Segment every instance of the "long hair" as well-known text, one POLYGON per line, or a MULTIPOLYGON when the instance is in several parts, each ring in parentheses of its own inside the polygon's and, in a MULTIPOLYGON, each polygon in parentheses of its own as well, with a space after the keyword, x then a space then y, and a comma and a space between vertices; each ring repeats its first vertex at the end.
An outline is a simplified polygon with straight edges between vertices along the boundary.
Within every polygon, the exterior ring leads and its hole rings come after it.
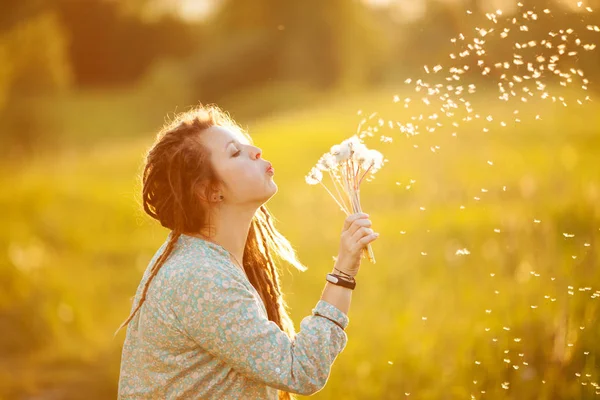
MULTIPOLYGON (((205 198, 209 198, 210 191, 216 189, 221 181, 210 161, 210 150, 199 141, 203 131, 213 126, 232 128, 244 135, 252 143, 250 136, 225 112, 215 105, 199 106, 178 115, 161 129, 146 156, 142 179, 142 200, 144 211, 171 231, 170 239, 164 251, 157 259, 150 272, 138 304, 127 319, 122 323, 117 332, 130 322, 145 300, 149 286, 159 270, 172 252, 181 234, 185 232, 200 232, 207 228, 205 222, 210 215, 210 204, 202 203, 199 194, 203 186, 205 198), (209 182, 209 185, 201 186, 201 182, 209 182)), ((295 333, 294 325, 288 314, 288 307, 280 288, 279 273, 274 260, 274 255, 303 271, 307 268, 298 261, 295 251, 287 239, 275 229, 272 216, 264 205, 257 210, 252 220, 245 246, 242 263, 249 280, 260 295, 267 310, 269 320, 274 322, 293 340, 295 333)), ((279 399, 291 400, 291 393, 279 390, 279 399)))

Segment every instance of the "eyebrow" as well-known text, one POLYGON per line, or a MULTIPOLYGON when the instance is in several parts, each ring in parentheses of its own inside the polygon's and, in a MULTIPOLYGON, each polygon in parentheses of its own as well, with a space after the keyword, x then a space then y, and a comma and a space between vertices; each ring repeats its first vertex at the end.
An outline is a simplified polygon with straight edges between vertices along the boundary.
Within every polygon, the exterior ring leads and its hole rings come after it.
POLYGON ((238 140, 234 139, 229 141, 228 141, 225 146, 225 150, 227 150, 227 147, 232 143, 237 144, 235 145, 241 144, 238 140))
POLYGON ((236 140, 230 140, 232 141, 227 142, 225 147, 225 151, 226 150, 228 146, 232 143, 236 143, 236 140))

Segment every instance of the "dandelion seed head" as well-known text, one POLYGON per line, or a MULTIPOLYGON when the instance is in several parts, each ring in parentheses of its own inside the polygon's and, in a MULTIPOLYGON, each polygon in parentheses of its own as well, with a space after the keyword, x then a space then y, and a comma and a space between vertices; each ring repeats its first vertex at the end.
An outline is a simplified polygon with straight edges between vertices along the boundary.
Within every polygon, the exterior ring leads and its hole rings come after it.
POLYGON ((315 185, 321 182, 323 177, 321 170, 315 167, 313 167, 309 173, 305 178, 306 182, 310 185, 315 185))
POLYGON ((370 166, 371 164, 371 173, 375 173, 376 172, 383 166, 384 162, 384 158, 382 153, 378 151, 373 149, 369 149, 368 152, 368 161, 370 166))
POLYGON ((345 144, 341 144, 335 145, 331 147, 330 152, 335 158, 338 164, 343 162, 349 159, 351 154, 351 150, 349 145, 346 142, 345 144))
POLYGON ((317 168, 322 171, 328 171, 333 169, 336 168, 337 164, 336 158, 330 153, 325 153, 319 160, 317 164, 317 168))

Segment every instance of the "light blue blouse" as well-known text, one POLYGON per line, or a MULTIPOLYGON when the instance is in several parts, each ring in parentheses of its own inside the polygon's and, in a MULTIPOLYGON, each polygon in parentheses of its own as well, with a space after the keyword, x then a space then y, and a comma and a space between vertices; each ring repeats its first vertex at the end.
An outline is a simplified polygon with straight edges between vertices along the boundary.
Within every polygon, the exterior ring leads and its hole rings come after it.
MULTIPOLYGON (((260 296, 240 269, 232 263, 226 250, 217 244, 187 235, 181 235, 173 251, 151 283, 144 303, 128 326, 122 354, 118 394, 118 399, 264 399, 277 400, 277 389, 304 395, 311 395, 323 388, 328 379, 333 362, 346 345, 347 336, 344 330, 349 322, 348 316, 327 301, 319 300, 311 314, 301 321, 300 330, 292 340, 273 322, 268 320, 266 309, 260 296)), ((131 310, 137 305, 151 268, 168 243, 170 234, 150 261, 138 287, 131 310)))

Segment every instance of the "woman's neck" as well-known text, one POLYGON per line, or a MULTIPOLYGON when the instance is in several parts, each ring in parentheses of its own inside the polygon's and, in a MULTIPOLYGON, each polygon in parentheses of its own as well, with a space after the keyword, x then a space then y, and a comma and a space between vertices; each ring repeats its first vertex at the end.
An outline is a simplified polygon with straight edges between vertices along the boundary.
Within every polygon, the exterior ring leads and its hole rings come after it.
POLYGON ((199 233, 200 237, 210 241, 219 245, 232 254, 239 263, 243 263, 243 255, 251 223, 257 209, 242 210, 229 207, 221 207, 211 219, 210 233, 208 229, 199 233))

